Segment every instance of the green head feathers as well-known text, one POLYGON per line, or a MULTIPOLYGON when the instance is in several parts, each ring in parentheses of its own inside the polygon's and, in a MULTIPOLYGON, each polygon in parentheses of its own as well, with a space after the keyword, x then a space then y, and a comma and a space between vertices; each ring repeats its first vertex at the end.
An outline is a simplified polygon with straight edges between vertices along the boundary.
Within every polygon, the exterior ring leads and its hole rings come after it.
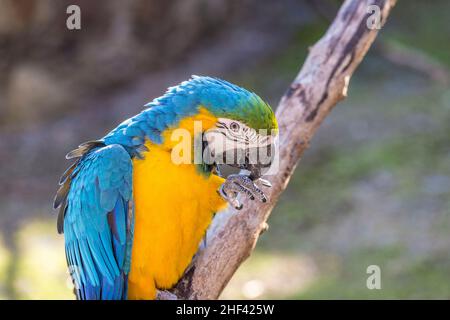
POLYGON ((256 130, 265 129, 270 134, 271 130, 278 130, 278 125, 274 113, 270 106, 254 93, 226 81, 220 79, 209 77, 193 76, 190 80, 183 82, 177 86, 169 88, 166 94, 162 97, 156 100, 159 104, 172 105, 174 111, 187 116, 192 114, 194 109, 203 106, 214 115, 217 117, 233 119, 237 120, 256 130))

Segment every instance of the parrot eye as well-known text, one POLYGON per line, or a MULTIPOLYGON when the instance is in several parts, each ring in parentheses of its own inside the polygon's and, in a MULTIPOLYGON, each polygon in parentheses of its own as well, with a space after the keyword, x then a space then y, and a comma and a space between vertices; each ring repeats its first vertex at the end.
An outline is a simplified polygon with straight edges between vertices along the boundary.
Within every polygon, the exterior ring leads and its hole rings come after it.
POLYGON ((230 125, 230 129, 234 132, 238 132, 240 128, 239 124, 235 122, 232 122, 230 125))

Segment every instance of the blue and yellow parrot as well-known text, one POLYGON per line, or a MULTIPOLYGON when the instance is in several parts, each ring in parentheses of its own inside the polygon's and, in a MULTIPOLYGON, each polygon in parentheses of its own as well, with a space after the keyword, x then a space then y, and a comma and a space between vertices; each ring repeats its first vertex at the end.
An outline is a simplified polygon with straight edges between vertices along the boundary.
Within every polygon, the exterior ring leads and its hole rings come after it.
POLYGON ((255 94, 233 84, 216 78, 194 76, 189 80, 168 89, 164 95, 147 104, 142 112, 123 122, 101 139, 84 143, 67 155, 66 159, 76 159, 61 177, 54 203, 54 208, 60 208, 57 224, 58 232, 64 233, 66 257, 78 299, 154 299, 158 291, 172 288, 182 276, 196 252, 215 213, 225 208, 229 202, 236 208, 241 207, 235 195, 242 193, 253 199, 266 200, 264 194, 248 176, 230 175, 227 179, 221 178, 217 163, 175 163, 172 158, 174 149, 179 141, 173 139, 173 132, 180 129, 191 134, 192 139, 199 134, 204 135, 202 146, 209 148, 212 154, 222 152, 217 141, 229 140, 238 148, 256 141, 269 141, 278 130, 276 118, 270 106, 255 94), (202 124, 200 133, 193 128, 198 121, 202 124))

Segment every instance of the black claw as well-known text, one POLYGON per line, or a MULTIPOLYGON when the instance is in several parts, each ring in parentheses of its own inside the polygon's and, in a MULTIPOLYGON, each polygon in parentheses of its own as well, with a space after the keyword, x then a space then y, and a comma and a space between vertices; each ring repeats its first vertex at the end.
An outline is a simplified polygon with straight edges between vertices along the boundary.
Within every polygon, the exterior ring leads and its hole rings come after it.
POLYGON ((243 208, 243 204, 241 204, 237 207, 235 207, 235 209, 240 210, 243 208))
POLYGON ((267 202, 267 200, 268 199, 264 198, 262 200, 263 203, 267 202))

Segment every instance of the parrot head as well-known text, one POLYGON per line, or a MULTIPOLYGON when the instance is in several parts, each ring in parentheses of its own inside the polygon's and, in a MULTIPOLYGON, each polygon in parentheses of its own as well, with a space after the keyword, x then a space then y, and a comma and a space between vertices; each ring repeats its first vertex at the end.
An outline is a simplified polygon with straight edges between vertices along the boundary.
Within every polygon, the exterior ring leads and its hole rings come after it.
POLYGON ((203 131, 201 145, 203 157, 201 164, 211 165, 226 164, 231 166, 249 170, 254 176, 258 176, 262 167, 269 167, 274 153, 275 140, 278 134, 278 125, 273 111, 270 106, 254 93, 226 81, 216 78, 201 76, 192 76, 192 78, 168 89, 164 95, 146 104, 146 110, 121 124, 103 139, 108 143, 120 143, 128 147, 131 153, 138 146, 148 137, 154 143, 159 144, 163 141, 161 133, 170 128, 174 129, 179 128, 182 120, 194 117, 200 113, 207 114, 214 124, 203 131), (263 148, 265 152, 265 156, 262 162, 261 158, 263 148))
POLYGON ((204 87, 199 96, 198 105, 209 111, 217 120, 215 126, 204 133, 204 137, 207 147, 207 154, 213 157, 216 164, 222 162, 228 165, 251 171, 256 176, 260 175, 261 166, 270 166, 275 139, 278 133, 278 124, 274 113, 270 106, 254 93, 231 83, 215 78, 194 76, 188 83, 204 87), (264 149, 266 159, 262 159, 262 149, 264 149))

